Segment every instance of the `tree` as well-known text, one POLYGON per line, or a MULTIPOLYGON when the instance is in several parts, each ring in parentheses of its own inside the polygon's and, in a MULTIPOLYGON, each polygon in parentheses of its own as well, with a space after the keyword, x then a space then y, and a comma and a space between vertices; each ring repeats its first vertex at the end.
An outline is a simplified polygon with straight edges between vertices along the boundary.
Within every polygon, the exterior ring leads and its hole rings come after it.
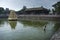
POLYGON ((25 7, 24 5, 22 10, 23 12, 26 8, 26 5, 25 7))
POLYGON ((58 2, 52 6, 54 7, 56 13, 60 14, 60 1, 58 2))
POLYGON ((22 6, 24 7, 16 13, 20 14, 24 14, 25 10, 27 9, 26 6, 22 6))
POLYGON ((0 14, 4 13, 4 8, 2 7, 0 7, 0 14))
POLYGON ((52 13, 55 14, 55 10, 53 9, 52 8, 52 13))

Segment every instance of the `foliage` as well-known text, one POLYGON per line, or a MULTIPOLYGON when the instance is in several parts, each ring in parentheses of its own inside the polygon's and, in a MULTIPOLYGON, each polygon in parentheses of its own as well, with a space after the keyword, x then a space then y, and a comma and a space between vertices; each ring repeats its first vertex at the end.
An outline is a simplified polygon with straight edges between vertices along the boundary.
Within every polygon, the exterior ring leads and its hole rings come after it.
POLYGON ((4 13, 4 8, 2 7, 0 7, 0 14, 4 13))
POLYGON ((24 11, 26 8, 26 6, 23 6, 23 9, 20 11, 24 11))
POLYGON ((55 4, 53 6, 55 10, 55 12, 60 13, 60 1, 55 4))

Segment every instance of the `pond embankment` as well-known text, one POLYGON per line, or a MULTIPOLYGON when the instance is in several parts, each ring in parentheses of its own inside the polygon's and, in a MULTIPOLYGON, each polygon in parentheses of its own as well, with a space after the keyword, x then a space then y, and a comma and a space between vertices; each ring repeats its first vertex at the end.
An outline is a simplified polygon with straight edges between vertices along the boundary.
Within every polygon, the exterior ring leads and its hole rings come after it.
MULTIPOLYGON (((60 18, 60 15, 17 15, 19 21, 20 20, 58 20, 59 22, 60 18)), ((8 15, 2 15, 4 16, 0 16, 0 18, 8 18, 8 15)))
POLYGON ((21 20, 60 20, 60 15, 20 15, 17 17, 21 20))
POLYGON ((59 30, 56 32, 55 33, 51 38, 50 40, 60 40, 60 27, 59 30))

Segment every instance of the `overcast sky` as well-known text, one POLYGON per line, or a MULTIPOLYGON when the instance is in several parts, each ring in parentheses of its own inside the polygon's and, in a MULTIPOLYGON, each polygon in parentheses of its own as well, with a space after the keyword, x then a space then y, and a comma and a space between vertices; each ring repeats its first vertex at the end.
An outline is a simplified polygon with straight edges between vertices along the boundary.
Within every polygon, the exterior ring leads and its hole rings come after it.
POLYGON ((0 7, 9 8, 9 9, 18 10, 22 9, 22 8, 24 5, 28 7, 26 8, 37 7, 44 6, 45 8, 52 9, 52 5, 58 1, 60 0, 0 0, 0 7))

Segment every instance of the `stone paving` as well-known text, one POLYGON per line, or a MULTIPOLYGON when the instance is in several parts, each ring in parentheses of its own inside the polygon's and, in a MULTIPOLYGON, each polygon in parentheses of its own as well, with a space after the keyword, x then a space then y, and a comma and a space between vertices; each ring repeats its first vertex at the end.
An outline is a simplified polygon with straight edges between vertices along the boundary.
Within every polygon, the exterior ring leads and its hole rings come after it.
POLYGON ((52 37, 50 40, 60 40, 60 28, 52 37))

